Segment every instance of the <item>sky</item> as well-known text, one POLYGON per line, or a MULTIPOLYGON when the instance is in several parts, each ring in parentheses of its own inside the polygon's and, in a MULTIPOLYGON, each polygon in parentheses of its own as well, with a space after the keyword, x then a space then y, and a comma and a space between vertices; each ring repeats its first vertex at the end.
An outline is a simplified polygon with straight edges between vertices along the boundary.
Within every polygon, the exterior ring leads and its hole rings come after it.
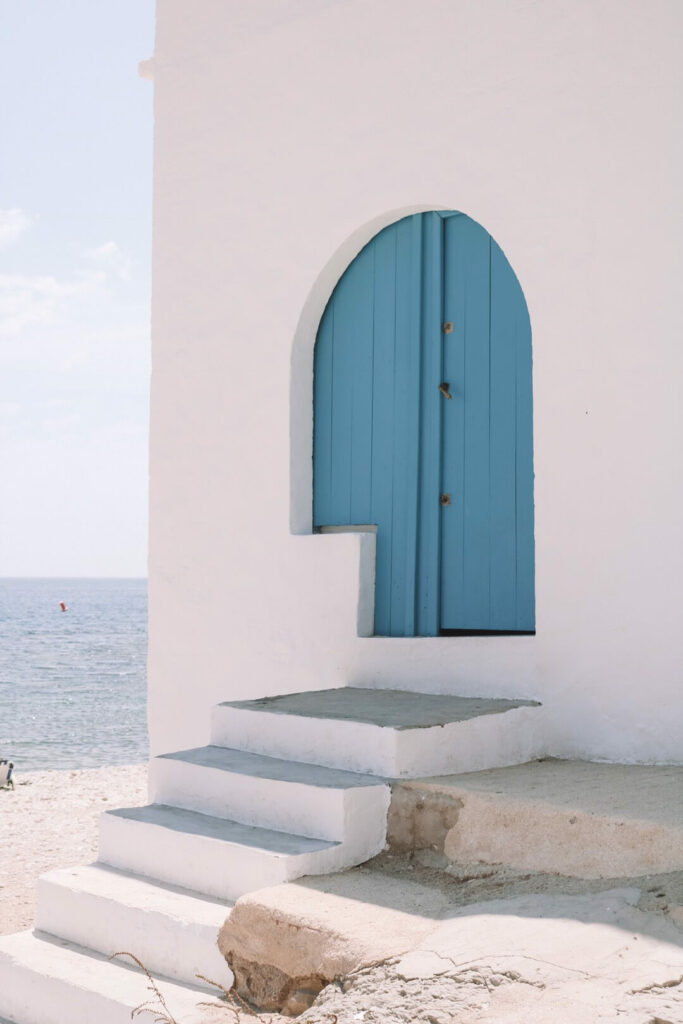
POLYGON ((153 85, 138 76, 137 63, 154 53, 154 0, 0 0, 0 445, 0 576, 145 576, 147 551, 148 425, 150 357, 150 290, 153 85))

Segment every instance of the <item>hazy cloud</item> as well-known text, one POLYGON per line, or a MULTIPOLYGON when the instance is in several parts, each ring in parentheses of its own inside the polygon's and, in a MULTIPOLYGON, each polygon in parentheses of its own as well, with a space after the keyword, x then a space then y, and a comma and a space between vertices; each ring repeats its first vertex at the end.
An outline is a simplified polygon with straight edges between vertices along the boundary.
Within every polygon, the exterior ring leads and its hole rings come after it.
POLYGON ((51 275, 0 274, 0 336, 17 336, 27 327, 54 324, 60 320, 65 309, 73 299, 93 292, 103 284, 106 278, 104 272, 89 271, 78 274, 70 281, 61 281, 51 275))
MULTIPOLYGON (((53 274, 0 273, 0 336, 18 336, 28 329, 65 323, 75 314, 83 311, 85 300, 95 295, 104 302, 110 285, 120 285, 131 281, 131 260, 115 241, 109 241, 97 247, 83 250, 80 254, 81 266, 74 269, 69 277, 58 277, 53 274)), ((0 210, 0 247, 10 245, 32 222, 21 209, 0 210)))
POLYGON ((18 208, 0 210, 0 248, 7 247, 16 241, 31 225, 31 218, 22 210, 18 208))
POLYGON ((121 249, 115 241, 109 241, 97 247, 85 250, 83 255, 89 262, 105 269, 122 280, 130 280, 131 261, 121 249))

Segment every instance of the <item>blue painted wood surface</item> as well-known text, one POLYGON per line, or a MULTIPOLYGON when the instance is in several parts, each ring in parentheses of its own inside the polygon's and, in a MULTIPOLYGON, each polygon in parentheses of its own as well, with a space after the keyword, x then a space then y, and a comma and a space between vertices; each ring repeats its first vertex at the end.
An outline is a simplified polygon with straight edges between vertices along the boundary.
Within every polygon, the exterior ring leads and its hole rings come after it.
POLYGON ((526 305, 518 281, 501 250, 482 227, 462 214, 426 213, 406 218, 381 231, 358 255, 338 283, 321 320, 315 351, 314 426, 314 525, 377 525, 375 633, 388 636, 437 635, 442 630, 521 632, 534 630, 534 582, 531 334, 526 305), (440 505, 440 494, 449 493, 450 504, 440 505), (453 332, 443 332, 444 321, 453 321, 453 332), (438 390, 447 381, 452 399, 438 390))

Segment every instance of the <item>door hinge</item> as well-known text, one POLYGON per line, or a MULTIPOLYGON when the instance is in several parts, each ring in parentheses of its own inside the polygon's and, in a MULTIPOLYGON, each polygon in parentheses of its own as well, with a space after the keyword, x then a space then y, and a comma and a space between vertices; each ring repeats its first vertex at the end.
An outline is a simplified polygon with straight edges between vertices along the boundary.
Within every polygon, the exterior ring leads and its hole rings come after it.
POLYGON ((447 506, 451 504, 451 497, 450 493, 442 493, 440 496, 440 502, 441 506, 447 506))
POLYGON ((448 321, 443 324, 443 333, 452 333, 454 329, 453 321, 448 321))

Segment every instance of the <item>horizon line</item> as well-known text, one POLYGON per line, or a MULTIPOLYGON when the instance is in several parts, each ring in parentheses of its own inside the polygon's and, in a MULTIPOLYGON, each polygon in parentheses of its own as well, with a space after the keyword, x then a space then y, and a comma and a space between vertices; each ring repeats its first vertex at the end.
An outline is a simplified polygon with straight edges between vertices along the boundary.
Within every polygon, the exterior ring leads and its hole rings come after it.
POLYGON ((0 575, 0 581, 23 580, 31 579, 36 580, 135 580, 147 580, 149 575, 139 576, 133 576, 127 575, 123 576, 105 575, 81 575, 77 576, 57 575, 48 575, 44 576, 34 575, 26 575, 22 576, 14 575, 8 576, 0 575))

